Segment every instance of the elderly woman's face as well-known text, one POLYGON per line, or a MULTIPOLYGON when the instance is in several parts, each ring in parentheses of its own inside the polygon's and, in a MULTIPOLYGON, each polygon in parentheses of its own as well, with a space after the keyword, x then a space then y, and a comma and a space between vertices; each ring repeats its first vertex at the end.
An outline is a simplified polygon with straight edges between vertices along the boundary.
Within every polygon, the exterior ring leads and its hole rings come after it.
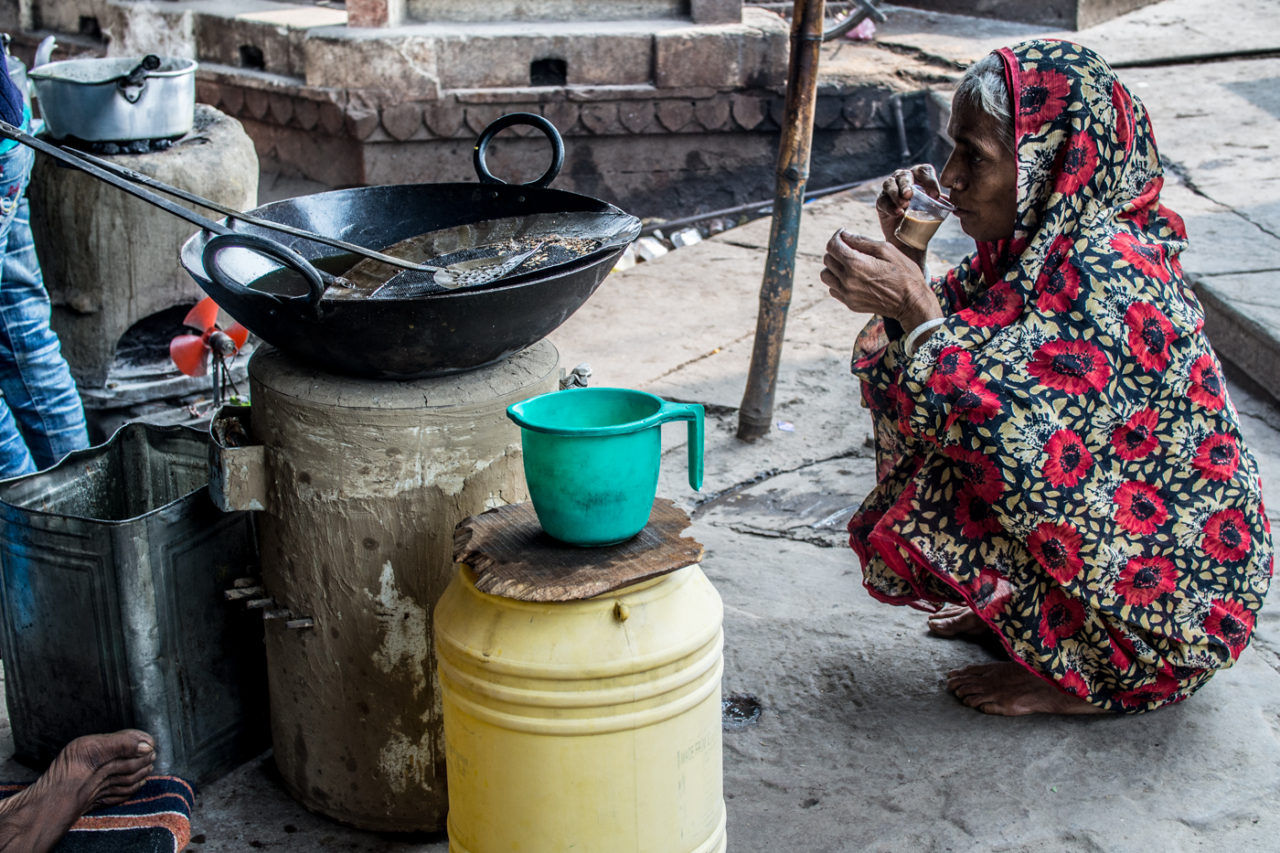
POLYGON ((1016 219, 1016 192, 1017 176, 1015 155, 1001 142, 999 120, 977 106, 964 101, 955 101, 948 130, 955 147, 940 176, 941 185, 950 189, 950 200, 955 206, 963 231, 978 241, 998 241, 1012 236, 1016 219))

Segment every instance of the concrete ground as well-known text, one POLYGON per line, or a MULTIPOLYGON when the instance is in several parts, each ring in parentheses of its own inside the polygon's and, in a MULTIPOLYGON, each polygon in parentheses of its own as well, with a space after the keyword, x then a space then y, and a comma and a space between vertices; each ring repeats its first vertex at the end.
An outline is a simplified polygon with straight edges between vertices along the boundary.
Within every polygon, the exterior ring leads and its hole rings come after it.
MULTIPOLYGON (((678 429, 669 429, 660 490, 693 513, 692 534, 707 547, 703 567, 725 600, 725 696, 753 697, 763 708, 758 723, 724 733, 724 769, 731 849, 745 851, 1112 851, 1276 850, 1280 836, 1280 614, 1265 607, 1250 649, 1188 702, 1147 716, 1085 719, 988 717, 963 707, 942 689, 946 670, 991 656, 977 645, 927 637, 922 613, 875 603, 861 588, 857 560, 845 545, 844 522, 873 482, 870 424, 846 367, 852 339, 864 321, 830 299, 817 279, 823 244, 838 227, 874 232, 873 186, 814 202, 806 208, 775 411, 776 430, 755 444, 733 437, 750 353, 770 223, 759 221, 610 277, 587 305, 553 336, 565 367, 590 362, 594 384, 628 386, 707 406, 706 486, 698 495, 688 489, 678 429)), ((1266 483, 1280 482, 1280 369, 1280 300, 1268 289, 1280 271, 1280 14, 1280 0, 1168 0, 1073 36, 1124 67, 1120 75, 1148 106, 1168 169, 1166 203, 1185 217, 1193 243, 1183 261, 1212 312, 1211 337, 1224 357, 1242 368, 1230 390, 1266 483), (1244 50, 1265 55, 1205 62, 1189 58, 1244 50)), ((307 812, 279 789, 267 754, 205 788, 198 805, 191 850, 331 850, 444 853, 444 837, 404 839, 358 832, 307 812)), ((946 75, 998 45, 1041 34, 1035 27, 894 10, 874 50, 893 50, 946 75)), ((967 241, 952 225, 934 243, 940 262, 958 259, 967 241)), ((843 70, 875 57, 845 44, 829 61, 843 70)))

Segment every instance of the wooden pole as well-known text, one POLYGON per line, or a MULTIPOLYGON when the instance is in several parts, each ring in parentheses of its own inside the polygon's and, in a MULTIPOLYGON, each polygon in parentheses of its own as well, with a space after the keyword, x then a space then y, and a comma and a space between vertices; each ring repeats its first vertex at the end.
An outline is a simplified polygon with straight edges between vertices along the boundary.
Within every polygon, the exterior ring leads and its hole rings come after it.
POLYGON ((787 314, 792 296, 796 247, 806 185, 808 180, 818 69, 822 39, 825 0, 794 0, 785 114, 778 159, 775 197, 769 251, 760 292, 756 334, 748 378, 739 414, 737 438, 752 442, 767 434, 772 427, 773 406, 787 314))

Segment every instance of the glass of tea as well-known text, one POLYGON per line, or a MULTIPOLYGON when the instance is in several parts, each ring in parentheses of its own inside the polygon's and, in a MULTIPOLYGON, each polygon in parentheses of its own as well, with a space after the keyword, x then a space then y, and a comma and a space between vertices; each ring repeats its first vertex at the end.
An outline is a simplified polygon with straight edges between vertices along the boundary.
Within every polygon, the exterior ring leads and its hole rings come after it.
POLYGON ((920 250, 926 249, 928 243, 938 228, 954 208, 948 201, 930 196, 923 187, 913 183, 913 194, 908 203, 908 208, 902 220, 895 231, 895 235, 902 243, 920 250))

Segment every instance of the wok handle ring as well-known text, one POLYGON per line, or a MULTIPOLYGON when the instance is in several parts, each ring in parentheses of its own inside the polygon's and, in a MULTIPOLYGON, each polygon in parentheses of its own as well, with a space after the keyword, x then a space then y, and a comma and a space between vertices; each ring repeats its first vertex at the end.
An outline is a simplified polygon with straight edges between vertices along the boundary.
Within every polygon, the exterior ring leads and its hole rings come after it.
POLYGON ((552 144, 552 163, 543 175, 535 180, 517 185, 540 188, 547 187, 558 175, 563 165, 564 157, 564 147, 562 138, 555 126, 546 118, 538 114, 520 112, 508 114, 500 117, 488 125, 477 140, 473 156, 474 167, 481 183, 492 184, 503 184, 507 183, 492 174, 486 164, 487 148, 494 137, 504 129, 518 125, 528 125, 540 130, 552 144))
POLYGON ((210 237, 202 251, 202 262, 206 272, 217 285, 237 295, 249 295, 260 297, 265 294, 250 289, 227 274, 220 264, 219 253, 227 248, 238 247, 263 254, 292 269, 303 277, 308 287, 307 299, 313 311, 317 309, 326 287, 320 272, 308 261, 294 250, 282 244, 259 235, 235 232, 229 232, 210 237))

